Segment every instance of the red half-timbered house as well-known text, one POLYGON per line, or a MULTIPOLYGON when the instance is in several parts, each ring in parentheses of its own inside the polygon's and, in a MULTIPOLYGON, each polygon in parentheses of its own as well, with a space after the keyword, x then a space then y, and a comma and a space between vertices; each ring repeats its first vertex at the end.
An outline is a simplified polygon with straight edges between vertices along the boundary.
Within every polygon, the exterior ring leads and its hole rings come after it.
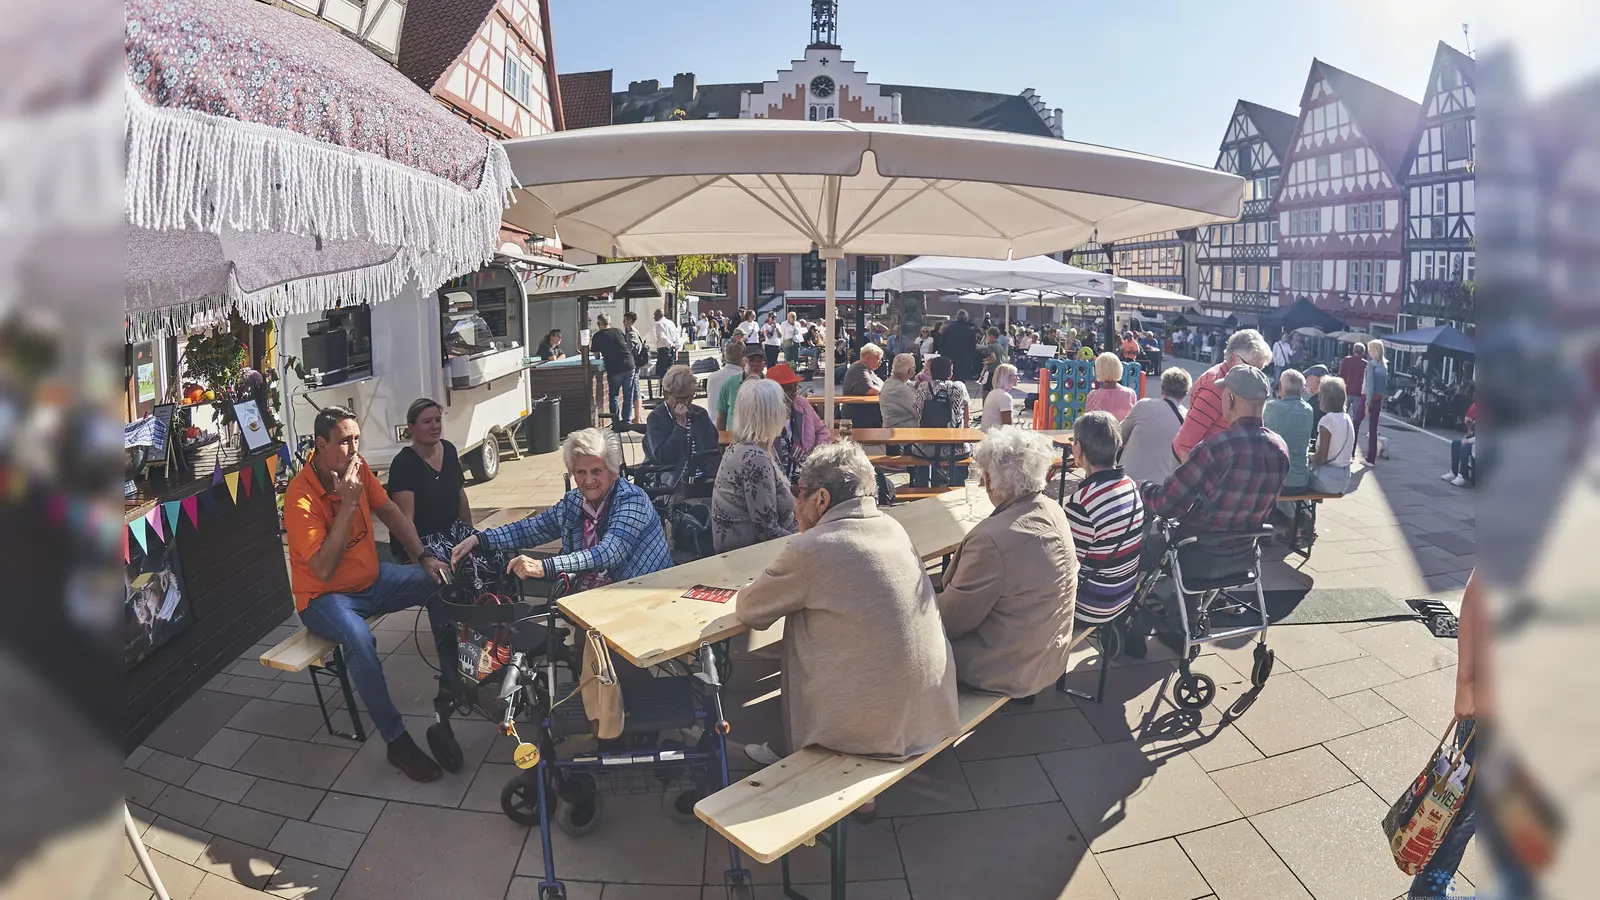
POLYGON ((1196 296, 1205 311, 1223 314, 1260 314, 1277 305, 1281 274, 1278 267, 1278 221, 1271 205, 1281 185, 1281 170, 1297 121, 1294 115, 1239 99, 1220 147, 1215 168, 1241 176, 1246 180, 1243 214, 1238 222, 1208 226, 1198 246, 1200 276, 1196 296))

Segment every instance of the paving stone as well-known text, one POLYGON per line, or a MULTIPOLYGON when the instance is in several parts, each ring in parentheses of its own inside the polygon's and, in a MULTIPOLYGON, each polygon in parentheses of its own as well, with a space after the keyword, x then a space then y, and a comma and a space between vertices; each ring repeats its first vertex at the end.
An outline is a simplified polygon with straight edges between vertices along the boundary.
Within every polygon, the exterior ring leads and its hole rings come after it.
MULTIPOLYGON (((386 806, 340 887, 340 900, 385 900, 405 896, 497 897, 504 894, 517 865, 528 830, 510 822, 502 815, 392 803, 386 806), (448 842, 438 840, 438 835, 450 835, 448 842)), ((563 857, 560 864, 563 875, 572 869, 563 857)))
MULTIPOLYGON (((902 857, 894 833, 894 820, 882 818, 870 824, 853 822, 848 826, 846 870, 852 898, 857 882, 903 879, 902 857)), ((799 846, 788 854, 794 884, 826 882, 830 876, 826 849, 819 844, 812 846, 799 846)), ((704 864, 700 877, 702 884, 723 885, 729 862, 727 842, 719 835, 708 831, 704 849, 704 864)), ((781 881, 780 863, 761 864, 741 854, 743 865, 750 870, 759 898, 780 894, 778 890, 765 886, 778 885, 781 881)), ((540 867, 538 837, 535 831, 519 867, 519 874, 535 874, 540 867)), ((559 864, 565 871, 566 861, 557 847, 559 864)), ((660 816, 659 811, 650 813, 647 806, 642 816, 660 816)), ((649 818, 640 833, 647 833, 649 818)))
MULTIPOLYGON (((349 868, 362 846, 367 835, 289 819, 279 831, 269 849, 290 856, 340 868, 349 868)), ((392 847, 389 852, 402 854, 417 851, 416 847, 392 847)))
POLYGON ((208 873, 190 900, 263 900, 264 894, 252 888, 240 884, 230 879, 214 873, 208 873))
MULTIPOLYGON (((1013 808, 923 816, 896 820, 896 832, 912 895, 919 900, 966 900, 977 897, 1111 899, 1116 897, 1067 812, 1058 802, 1013 808)), ((1103 748, 1065 752, 1084 753, 1103 748)))
POLYGON ((1366 690, 1333 698, 1336 704, 1365 728, 1371 728, 1404 717, 1403 713, 1371 690, 1366 690))
POLYGON ((1311 900, 1311 896, 1279 857, 1248 821, 1237 821, 1181 836, 1177 840, 1192 862, 1220 900, 1311 900))
POLYGON ((1043 755, 1039 760, 1077 825, 1097 853, 1205 828, 1241 817, 1237 809, 1191 757, 1178 754, 1158 761, 1149 759, 1137 745, 1125 742, 1043 755))
POLYGON ((1375 688, 1375 693, 1429 731, 1442 734, 1453 719, 1457 666, 1445 668, 1375 688))
MULTIPOLYGON (((469 810, 484 812, 502 812, 499 797, 507 781, 520 771, 515 765, 485 762, 478 770, 459 808, 469 810)), ((490 758, 494 758, 493 750, 490 758)))
POLYGON ((140 772, 172 785, 183 785, 199 768, 199 764, 190 760, 159 751, 152 751, 143 761, 138 768, 140 772))
POLYGON ((1265 685, 1252 706, 1234 724, 1263 755, 1270 756, 1319 743, 1359 731, 1361 726, 1294 672, 1275 672, 1265 685))
MULTIPOLYGON (((446 773, 431 783, 417 783, 408 778, 388 762, 385 742, 375 735, 362 745, 331 787, 337 792, 411 803, 457 808, 464 798, 478 766, 483 762, 495 737, 495 725, 483 720, 454 720, 453 729, 464 755, 464 767, 461 773, 446 773)), ((406 717, 406 726, 420 746, 426 746, 424 734, 432 718, 406 717)))
MULTIPOLYGON (((354 751, 342 748, 282 739, 263 735, 258 738, 234 766, 234 770, 265 778, 324 789, 331 787, 355 755, 354 751)), ((375 743, 380 753, 383 748, 382 740, 375 740, 368 743, 375 743)))
POLYGON ((1326 697, 1333 698, 1402 680, 1402 676, 1376 658, 1369 656, 1362 656, 1354 659, 1303 669, 1296 668, 1299 675, 1326 697))
POLYGON ((1418 622, 1395 622, 1354 633, 1348 637, 1404 677, 1411 677, 1455 664, 1455 655, 1440 647, 1426 627, 1418 622))
MULTIPOLYGON (((504 900, 544 900, 538 896, 537 886, 542 877, 515 876, 504 900)), ((601 900, 603 890, 605 886, 599 883, 575 881, 563 878, 562 880, 567 890, 567 900, 601 900)), ((726 900, 719 893, 716 900, 726 900)), ((722 888, 715 888, 720 892, 722 888)))
POLYGON ((184 864, 194 864, 214 835, 162 815, 153 823, 142 837, 149 850, 158 850, 184 864))
POLYGON ((137 771, 140 765, 156 751, 146 745, 141 745, 125 757, 124 767, 128 769, 137 771))
POLYGON ((312 823, 363 833, 370 831, 385 806, 385 801, 329 792, 310 819, 312 823))
POLYGON ((701 886, 642 885, 612 884, 605 886, 603 896, 608 900, 701 900, 702 890, 701 886))
POLYGON ((1405 718, 1329 742, 1325 745, 1341 762, 1388 802, 1392 802, 1416 777, 1439 742, 1439 735, 1431 734, 1413 721, 1405 718))
POLYGON ((275 678, 262 678, 239 674, 230 676, 229 681, 216 689, 222 692, 253 698, 264 698, 270 696, 277 688, 282 683, 275 678))
POLYGON ((221 803, 203 825, 206 831, 255 847, 268 847, 283 823, 285 817, 229 803, 221 803))
POLYGON ((281 854, 264 851, 255 847, 222 837, 214 837, 195 864, 199 868, 211 874, 256 890, 263 890, 282 858, 281 854))
POLYGON ((194 757, 194 761, 224 768, 231 768, 256 740, 257 734, 225 728, 218 731, 194 757))
POLYGON ((1249 821, 1317 900, 1367 900, 1400 896, 1408 890, 1410 879, 1395 868, 1385 836, 1378 824, 1387 810, 1387 803, 1364 784, 1357 784, 1252 817, 1249 821))
POLYGON ((304 742, 324 726, 318 708, 298 704, 269 700, 258 697, 252 699, 229 721, 228 726, 232 729, 304 742))
MULTIPOLYGON (((205 872, 193 866, 178 860, 153 848, 148 848, 148 854, 164 887, 172 900, 190 900, 206 876, 205 872)), ((142 868, 136 866, 130 876, 137 885, 149 888, 150 882, 142 868)))
POLYGON ((962 762, 961 766, 977 807, 983 809, 1028 805, 1058 800, 1054 789, 1035 756, 1024 756, 962 762))
POLYGON ((146 806, 152 805, 162 792, 168 786, 165 782, 142 773, 125 770, 123 774, 126 799, 131 802, 146 806))
MULTIPOLYGON (((303 681, 277 681, 273 692, 267 699, 279 702, 294 703, 317 708, 318 704, 313 686, 308 679, 303 681)), ((331 710, 344 708, 345 703, 342 691, 335 688, 323 692, 323 703, 331 710)))
MULTIPOLYGON (((912 900, 907 881, 894 880, 851 881, 848 888, 850 900, 912 900)), ((810 898, 824 898, 829 896, 830 887, 827 883, 804 884, 798 883, 794 885, 796 891, 810 898)), ((727 900, 726 888, 720 885, 703 887, 699 900, 727 900)), ((607 886, 608 897, 615 886, 607 886)))
POLYGON ((161 815, 198 828, 203 826, 209 817, 217 808, 219 801, 213 798, 178 787, 168 785, 150 808, 161 815))
POLYGON ((284 857, 275 872, 269 879, 266 889, 266 893, 284 900, 328 900, 333 897, 345 874, 344 870, 290 857, 284 857))
POLYGON ((191 758, 249 701, 245 697, 208 690, 200 690, 177 708, 144 742, 148 746, 180 757, 191 758))
POLYGON ((1366 655, 1362 648, 1326 624, 1278 626, 1268 632, 1268 644, 1273 650, 1277 661, 1284 663, 1296 671, 1352 659, 1366 655))
POLYGON ((259 778, 241 801, 243 806, 286 817, 308 820, 322 801, 325 791, 263 778, 259 778))
POLYGON ((971 810, 977 807, 955 752, 947 750, 940 753, 884 792, 877 799, 877 813, 881 816, 903 816, 971 810))
POLYGON ((205 764, 189 780, 185 785, 188 790, 221 800, 235 802, 243 798, 255 781, 255 777, 205 764))
POLYGON ((1211 777, 1241 812, 1247 816, 1303 800, 1357 782, 1358 778, 1320 745, 1310 747, 1235 767, 1211 772, 1211 777))
POLYGON ((1175 839, 1168 839, 1095 855, 1095 859, 1119 898, 1137 898, 1141 900, 1195 900, 1211 893, 1210 887, 1175 839))
POLYGON ((124 875, 119 883, 117 891, 112 895, 119 900, 152 900, 154 893, 152 889, 129 876, 124 875))

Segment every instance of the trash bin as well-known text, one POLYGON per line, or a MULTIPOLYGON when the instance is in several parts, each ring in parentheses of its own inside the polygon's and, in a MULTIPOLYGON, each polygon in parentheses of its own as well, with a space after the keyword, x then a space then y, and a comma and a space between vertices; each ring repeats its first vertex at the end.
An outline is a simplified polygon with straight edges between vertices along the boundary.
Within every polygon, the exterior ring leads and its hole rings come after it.
POLYGON ((527 425, 530 453, 539 454, 556 452, 560 447, 560 396, 545 396, 533 399, 527 425))

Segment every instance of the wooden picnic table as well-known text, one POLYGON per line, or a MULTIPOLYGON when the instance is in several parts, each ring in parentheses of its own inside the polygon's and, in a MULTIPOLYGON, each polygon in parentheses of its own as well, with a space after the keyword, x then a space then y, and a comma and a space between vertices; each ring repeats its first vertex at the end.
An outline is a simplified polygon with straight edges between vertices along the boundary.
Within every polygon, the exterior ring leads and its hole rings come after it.
MULTIPOLYGON (((855 405, 880 404, 880 397, 876 395, 838 395, 833 398, 833 402, 838 405, 855 405)), ((821 394, 812 394, 805 397, 808 402, 820 406, 826 404, 826 397, 821 394)))
MULTIPOLYGON (((741 589, 749 585, 779 554, 792 535, 563 598, 557 603, 562 611, 582 628, 598 630, 613 649, 635 666, 650 667, 695 651, 702 643, 720 641, 749 631, 734 613, 736 598, 720 604, 681 596, 695 585, 741 589)), ((889 508, 884 513, 902 523, 923 561, 936 559, 953 552, 973 527, 993 510, 985 492, 973 491, 973 518, 967 520, 965 493, 958 491, 889 508)), ((769 644, 782 636, 782 622, 751 636, 754 647, 769 644)))
POLYGON ((856 428, 851 431, 851 439, 863 444, 901 444, 910 443, 933 444, 960 444, 981 442, 985 433, 978 428, 856 428))
POLYGON ((1072 432, 1064 430, 1058 431, 1039 431, 1039 433, 1049 435, 1053 445, 1060 448, 1062 455, 1059 474, 1058 503, 1064 503, 1067 471, 1072 467, 1072 432))

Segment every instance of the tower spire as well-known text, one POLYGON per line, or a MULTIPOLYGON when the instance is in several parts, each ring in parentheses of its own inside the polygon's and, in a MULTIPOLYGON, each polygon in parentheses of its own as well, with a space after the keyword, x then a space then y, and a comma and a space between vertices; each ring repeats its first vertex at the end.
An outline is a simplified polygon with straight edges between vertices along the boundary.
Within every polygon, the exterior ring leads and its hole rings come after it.
POLYGON ((838 5, 837 0, 812 0, 811 33, 810 48, 838 48, 836 32, 838 5))

